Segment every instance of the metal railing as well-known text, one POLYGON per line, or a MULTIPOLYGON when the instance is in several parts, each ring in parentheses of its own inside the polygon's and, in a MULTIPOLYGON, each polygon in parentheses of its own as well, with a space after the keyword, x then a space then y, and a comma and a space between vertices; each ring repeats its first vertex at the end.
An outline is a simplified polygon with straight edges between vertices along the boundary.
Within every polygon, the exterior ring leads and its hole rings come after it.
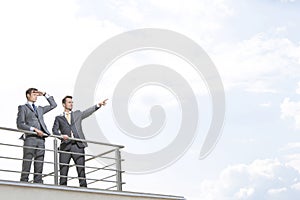
MULTIPOLYGON (((48 172, 40 174, 32 172, 28 172, 29 175, 42 175, 43 178, 53 177, 52 181, 47 180, 49 184, 59 185, 59 177, 63 177, 67 178, 68 182, 76 179, 85 179, 89 187, 93 184, 95 188, 122 191, 122 185, 125 184, 122 180, 122 174, 123 172, 121 166, 122 161, 124 161, 121 157, 121 150, 124 146, 81 139, 73 138, 68 139, 72 141, 88 143, 90 145, 94 145, 101 146, 101 152, 93 153, 76 153, 67 151, 63 151, 58 148, 59 141, 63 139, 61 136, 53 135, 49 135, 47 141, 51 138, 53 141, 53 148, 45 148, 43 149, 35 147, 30 147, 11 143, 7 143, 7 138, 3 143, 0 139, 0 148, 6 148, 0 152, 0 159, 16 161, 20 161, 17 165, 16 163, 10 165, 9 169, 1 168, 6 165, 1 164, 0 168, 0 172, 7 173, 21 174, 22 170, 13 169, 16 167, 19 168, 23 167, 21 162, 30 160, 23 159, 23 155, 19 149, 19 156, 7 156, 8 151, 4 150, 8 148, 18 149, 29 148, 38 150, 39 149, 45 151, 45 160, 41 161, 36 160, 33 162, 42 162, 46 165, 53 165, 52 171, 48 166, 48 172), (59 163, 59 153, 81 155, 85 157, 85 166, 78 165, 69 163, 70 164, 59 163), (59 165, 68 165, 70 169, 74 167, 84 167, 86 176, 85 178, 76 177, 76 175, 60 176, 59 169, 59 165), (52 156, 47 154, 46 152, 53 152, 52 156), (3 151, 6 155, 2 155, 3 151), (92 162, 95 163, 88 164, 92 162)), ((34 132, 9 128, 4 127, 0 127, 0 131, 7 131, 29 135, 38 135, 34 132)), ((0 179, 7 180, 6 176, 2 178, 0 173, 0 179)))

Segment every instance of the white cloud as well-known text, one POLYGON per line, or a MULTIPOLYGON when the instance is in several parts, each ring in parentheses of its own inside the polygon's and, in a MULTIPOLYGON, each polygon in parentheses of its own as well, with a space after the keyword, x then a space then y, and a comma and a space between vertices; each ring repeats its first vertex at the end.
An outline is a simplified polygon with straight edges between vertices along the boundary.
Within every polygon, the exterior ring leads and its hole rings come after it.
POLYGON ((283 157, 285 162, 287 166, 290 166, 297 170, 300 174, 300 142, 292 142, 294 143, 289 143, 279 150, 283 153, 287 154, 283 157))
POLYGON ((267 107, 265 108, 270 107, 271 107, 272 103, 270 102, 265 102, 267 103, 263 103, 259 104, 259 106, 263 107, 267 107))
POLYGON ((280 2, 287 3, 293 3, 297 1, 295 0, 280 0, 280 2))
POLYGON ((286 192, 287 190, 287 188, 285 187, 281 188, 275 189, 270 189, 266 192, 269 194, 273 196, 274 195, 275 196, 283 192, 286 192))
POLYGON ((282 119, 293 118, 295 122, 295 128, 298 129, 300 128, 300 102, 291 101, 290 98, 285 98, 281 104, 280 106, 281 110, 281 117, 282 119))
POLYGON ((286 163, 289 167, 290 166, 299 171, 300 174, 300 153, 291 153, 285 156, 286 163))
POLYGON ((300 143, 296 142, 292 142, 294 143, 290 143, 286 144, 283 148, 280 149, 283 150, 291 150, 300 148, 300 143))
POLYGON ((291 186, 291 188, 296 190, 300 191, 300 182, 298 183, 297 183, 291 186))
POLYGON ((300 190, 298 190, 300 175, 298 171, 291 167, 276 159, 267 159, 263 160, 254 160, 250 165, 241 164, 230 166, 224 169, 216 180, 204 181, 200 184, 201 199, 210 200, 219 199, 217 200, 233 199, 231 200, 240 199, 275 199, 288 199, 296 195, 300 195, 300 190))
POLYGON ((220 31, 224 26, 224 21, 234 13, 233 9, 229 6, 227 0, 205 0, 201 1, 193 0, 182 1, 178 0, 170 0, 160 1, 156 0, 142 1, 130 1, 132 0, 124 1, 113 0, 104 2, 101 6, 109 9, 105 12, 100 12, 103 10, 96 8, 98 12, 85 13, 88 15, 92 15, 101 18, 108 18, 117 24, 120 24, 131 29, 145 27, 171 29, 169 30, 177 31, 190 37, 196 41, 201 42, 201 45, 205 44, 208 48, 210 46, 211 42, 215 40, 220 31), (109 13, 106 17, 103 13, 109 13))
POLYGON ((292 154, 288 156, 287 155, 287 160, 286 164, 289 166, 293 167, 294 168, 300 172, 300 154, 292 154))
POLYGON ((155 0, 150 0, 149 2, 153 5, 166 11, 177 15, 180 13, 184 13, 196 16, 200 16, 204 17, 213 16, 213 18, 218 17, 225 17, 229 16, 233 14, 233 10, 228 6, 226 0, 214 0, 210 1, 208 0, 200 1, 194 0, 190 0, 183 2, 179 0, 168 0, 161 2, 163 1, 155 0))
POLYGON ((276 93, 280 92, 276 84, 281 78, 299 76, 300 52, 300 46, 283 36, 289 31, 287 27, 283 25, 269 28, 260 33, 254 35, 245 40, 232 43, 227 43, 227 41, 217 41, 220 37, 222 30, 226 28, 226 21, 236 17, 238 9, 232 5, 230 1, 222 0, 204 1, 190 0, 185 2, 168 0, 164 1, 151 0, 143 3, 138 3, 134 1, 127 1, 123 3, 119 1, 111 1, 107 3, 109 8, 113 7, 112 11, 116 14, 113 20, 118 21, 130 28, 150 27, 163 28, 174 30, 186 35, 198 43, 204 48, 215 63, 224 81, 226 88, 241 88, 247 91, 257 93, 276 93))
POLYGON ((217 46, 213 49, 212 57, 218 68, 225 82, 225 85, 230 88, 242 88, 248 91, 258 93, 278 93, 278 80, 289 78, 298 77, 300 73, 300 45, 292 42, 287 38, 272 35, 273 33, 278 31, 274 30, 271 32, 259 33, 248 39, 234 44, 225 44, 217 46))
POLYGON ((234 193, 234 197, 238 199, 243 199, 251 197, 255 191, 255 189, 253 188, 241 188, 235 195, 234 193))
POLYGON ((113 8, 117 9, 120 16, 129 21, 132 23, 143 23, 145 19, 144 17, 144 13, 139 9, 138 2, 134 1, 129 1, 125 2, 120 1, 116 2, 111 2, 115 4, 115 7, 113 8))
POLYGON ((300 94, 300 80, 297 85, 298 86, 296 90, 296 93, 299 94, 300 94))

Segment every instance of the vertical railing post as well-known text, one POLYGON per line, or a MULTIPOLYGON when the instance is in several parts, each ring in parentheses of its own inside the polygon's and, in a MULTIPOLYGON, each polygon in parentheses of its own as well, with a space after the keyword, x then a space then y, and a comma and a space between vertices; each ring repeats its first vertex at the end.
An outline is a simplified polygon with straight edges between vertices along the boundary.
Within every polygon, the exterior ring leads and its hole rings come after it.
POLYGON ((117 189, 118 191, 122 191, 122 175, 121 160, 121 153, 119 148, 116 148, 115 152, 116 164, 116 175, 117 189))
POLYGON ((57 185, 58 185, 58 147, 57 140, 58 139, 54 138, 54 152, 53 150, 54 154, 54 184, 57 185))

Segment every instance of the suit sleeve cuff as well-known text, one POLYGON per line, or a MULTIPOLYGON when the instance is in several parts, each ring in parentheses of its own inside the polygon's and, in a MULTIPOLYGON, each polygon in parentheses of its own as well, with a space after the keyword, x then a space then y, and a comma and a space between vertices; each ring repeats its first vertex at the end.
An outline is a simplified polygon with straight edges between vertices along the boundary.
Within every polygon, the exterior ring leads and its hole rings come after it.
POLYGON ((47 93, 46 92, 44 96, 48 99, 51 95, 50 95, 47 93))

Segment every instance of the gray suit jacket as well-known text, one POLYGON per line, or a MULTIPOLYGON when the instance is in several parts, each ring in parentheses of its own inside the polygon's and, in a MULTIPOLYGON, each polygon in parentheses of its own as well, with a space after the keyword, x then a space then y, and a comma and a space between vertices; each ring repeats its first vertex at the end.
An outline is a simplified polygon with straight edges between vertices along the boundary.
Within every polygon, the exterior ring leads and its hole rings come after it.
MULTIPOLYGON (((31 105, 27 103, 24 105, 20 105, 18 108, 17 121, 16 121, 18 130, 19 129, 26 130, 30 131, 30 127, 38 128, 39 129, 48 135, 50 135, 50 133, 48 130, 44 121, 43 115, 48 112, 55 108, 57 105, 53 97, 46 98, 50 105, 46 106, 38 106, 37 109, 37 113, 35 113, 31 105)), ((25 139, 24 136, 23 139, 25 139)))
MULTIPOLYGON (((71 112, 71 123, 70 125, 64 115, 56 116, 52 130, 53 134, 56 135, 66 135, 71 136, 71 131, 72 131, 75 138, 81 139, 85 139, 85 137, 82 128, 82 120, 86 118, 92 114, 97 110, 100 108, 96 105, 93 106, 83 111, 77 110, 73 112, 71 112)), ((62 140, 60 147, 61 150, 69 150, 71 147, 71 141, 69 140, 62 140)), ((83 142, 77 142, 78 146, 82 148, 87 147, 87 143, 83 142)))

